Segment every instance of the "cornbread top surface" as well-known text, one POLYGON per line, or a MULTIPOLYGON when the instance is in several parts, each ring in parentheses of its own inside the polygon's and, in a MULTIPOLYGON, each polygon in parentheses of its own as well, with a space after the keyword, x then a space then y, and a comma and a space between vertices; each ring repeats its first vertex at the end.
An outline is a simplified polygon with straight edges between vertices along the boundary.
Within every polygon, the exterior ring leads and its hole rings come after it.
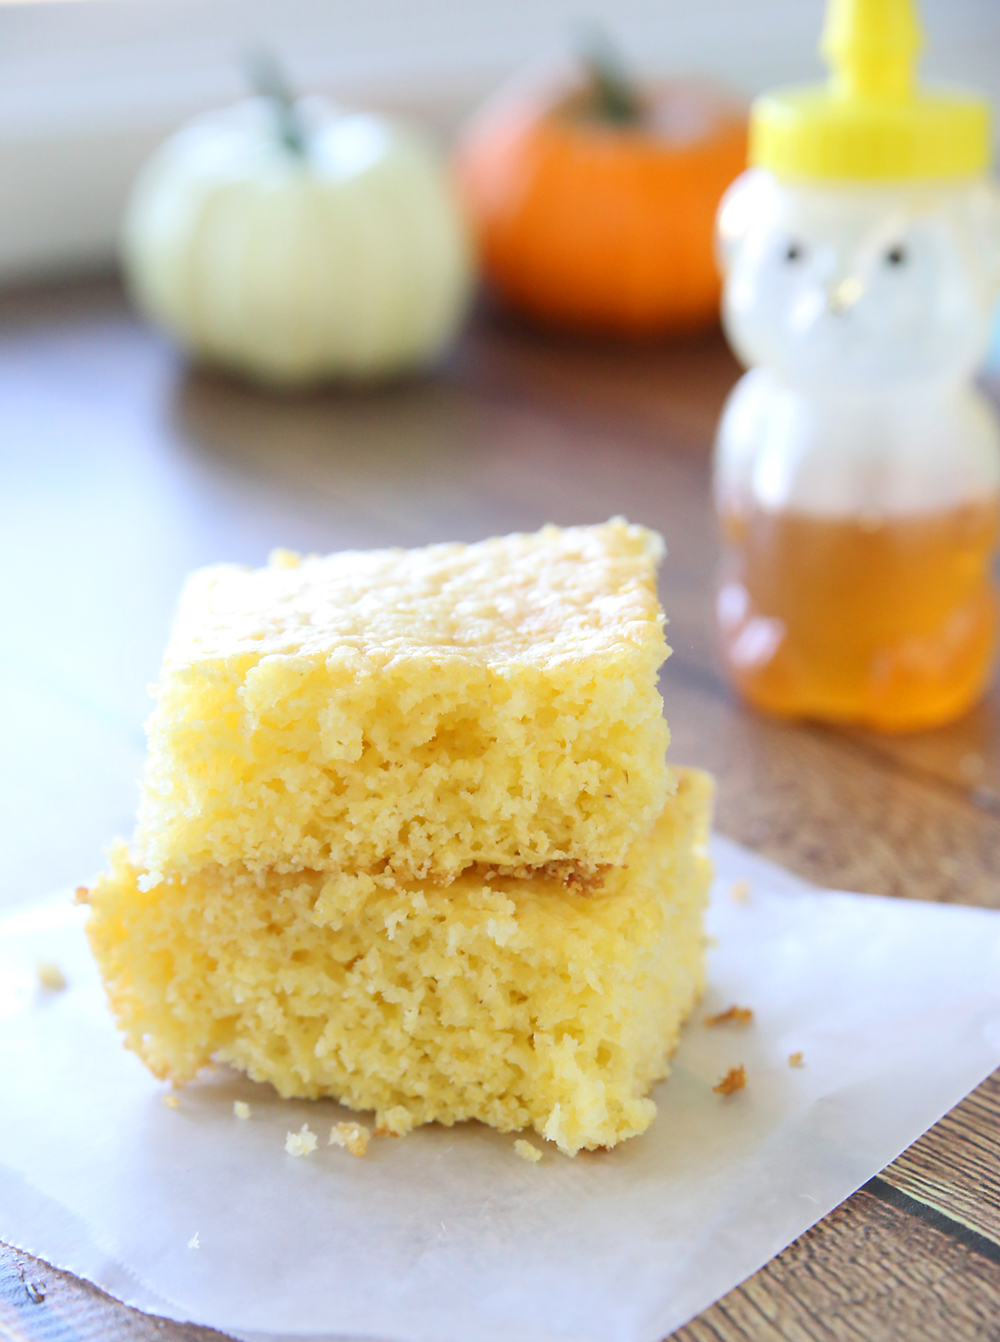
POLYGON ((659 535, 646 529, 615 518, 605 524, 561 529, 551 525, 534 534, 516 534, 471 544, 438 544, 411 550, 352 551, 303 558, 286 551, 276 552, 262 569, 223 564, 196 571, 185 586, 164 669, 246 655, 255 660, 272 655, 318 657, 355 652, 376 666, 425 653, 499 665, 511 661, 544 664, 606 652, 623 641, 639 645, 658 635, 663 618, 656 596, 655 568, 665 549, 659 535))

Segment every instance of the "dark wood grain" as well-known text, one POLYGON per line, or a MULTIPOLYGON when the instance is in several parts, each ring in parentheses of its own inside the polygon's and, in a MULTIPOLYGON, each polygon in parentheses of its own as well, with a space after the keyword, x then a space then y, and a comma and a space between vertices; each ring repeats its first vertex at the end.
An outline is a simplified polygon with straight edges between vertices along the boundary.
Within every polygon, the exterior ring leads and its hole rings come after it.
POLYGON ((930 1208, 940 1212, 1000 1246, 1000 1088, 999 1070, 888 1168, 881 1175, 885 1181, 930 1208))
POLYGON ((899 1212, 862 1190, 753 1277, 673 1336, 676 1342, 799 1342, 809 1339, 842 1342, 948 1342, 955 1339, 995 1342, 1000 1314, 1000 1266, 918 1219, 899 1212))
POLYGON ((124 1306, 94 1287, 16 1250, 4 1248, 0 1252, 0 1339, 4 1342, 141 1342, 154 1337, 165 1342, 213 1342, 226 1336, 214 1330, 187 1324, 166 1323, 124 1306))
MULTIPOLYGON (((733 700, 717 660, 711 602, 716 546, 709 489, 709 448, 721 403, 738 372, 719 334, 637 347, 558 341, 483 312, 437 377, 388 389, 272 398, 214 374, 186 369, 168 345, 131 318, 113 281, 0 296, 0 565, 7 576, 0 627, 0 690, 17 711, 1 715, 0 800, 6 823, 0 906, 85 880, 100 863, 102 845, 130 828, 147 703, 179 582, 189 568, 221 558, 258 564, 275 544, 308 550, 474 538, 501 531, 627 515, 662 530, 669 548, 661 586, 673 652, 662 681, 675 759, 707 765, 719 776, 719 829, 820 884, 1000 908, 1000 697, 997 692, 958 725, 920 736, 887 738, 756 718, 733 700)), ((1000 1079, 995 1075, 859 1194, 677 1336, 685 1342, 754 1338, 799 1340, 996 1339, 1000 1334, 1000 1079)), ((146 1318, 68 1276, 0 1245, 0 1337, 55 1342, 205 1341, 218 1334, 146 1318)))

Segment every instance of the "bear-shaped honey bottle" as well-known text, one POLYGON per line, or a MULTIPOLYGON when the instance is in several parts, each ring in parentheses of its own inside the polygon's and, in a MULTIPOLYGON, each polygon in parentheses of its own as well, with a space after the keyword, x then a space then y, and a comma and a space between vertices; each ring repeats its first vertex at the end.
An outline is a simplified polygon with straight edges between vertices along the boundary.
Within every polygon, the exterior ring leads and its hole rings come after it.
POLYGON ((991 676, 997 641, 997 603, 991 569, 1000 530, 1000 436, 994 412, 971 379, 988 346, 1000 283, 1000 195, 989 176, 990 110, 981 100, 952 91, 923 90, 914 83, 920 32, 909 0, 829 0, 822 48, 833 70, 829 85, 768 95, 755 102, 751 123, 751 168, 732 185, 720 208, 717 237, 724 274, 723 322, 734 349, 749 368, 726 402, 716 443, 715 490, 725 549, 717 612, 728 669, 741 695, 765 712, 902 731, 939 725, 960 715, 980 697, 991 676))

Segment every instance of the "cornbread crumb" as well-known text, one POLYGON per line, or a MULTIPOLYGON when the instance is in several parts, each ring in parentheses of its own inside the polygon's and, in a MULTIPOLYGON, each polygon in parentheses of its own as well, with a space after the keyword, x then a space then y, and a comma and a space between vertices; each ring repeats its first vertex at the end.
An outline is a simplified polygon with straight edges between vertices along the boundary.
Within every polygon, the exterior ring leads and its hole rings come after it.
POLYGON ((243 1101, 236 1100, 233 1105, 233 1112, 235 1117, 240 1120, 248 1120, 251 1116, 251 1109, 249 1104, 243 1101))
POLYGON ((288 1132, 286 1136, 285 1151, 292 1156, 299 1157, 308 1155, 315 1151, 317 1144, 317 1136, 309 1130, 308 1123, 304 1123, 299 1133, 288 1132))
POLYGON ((713 1089, 714 1092, 727 1097, 745 1088, 746 1084, 746 1074, 744 1065, 740 1064, 731 1068, 713 1089))
POLYGON ((179 1107, 180 1102, 178 1096, 172 1093, 167 1093, 162 1098, 163 1105, 171 1109, 175 1109, 179 1107))
POLYGON ((89 903, 89 897, 90 891, 87 886, 81 885, 75 888, 74 895, 74 902, 85 904, 89 903))
POLYGON ((523 1159, 532 1163, 536 1163, 540 1161, 542 1157, 542 1152, 531 1143, 523 1139, 517 1139, 514 1144, 514 1151, 523 1159))
POLYGON ((726 1024, 749 1025, 753 1020, 753 1009, 733 1005, 725 1011, 705 1019, 704 1023, 706 1027, 715 1027, 726 1024))
POLYGON ((43 960, 37 963, 37 975, 40 985, 52 991, 61 991, 67 987, 67 980, 58 965, 51 961, 43 960))
POLYGON ((472 868, 445 888, 427 879, 402 886, 388 877, 309 872, 254 874, 243 868, 209 868, 185 880, 173 875, 150 893, 138 889, 138 871, 123 844, 112 850, 112 871, 94 886, 87 933, 126 1041, 156 1074, 182 1083, 215 1057, 273 1085, 283 1097, 331 1097, 384 1119, 400 1106, 416 1124, 478 1119, 504 1132, 533 1128, 568 1153, 616 1144, 646 1130, 657 1112, 650 1088, 667 1074, 679 1031, 704 987, 703 913, 711 871, 707 848, 713 783, 699 770, 681 770, 677 790, 652 828, 629 852, 627 867, 610 867, 590 893, 576 892, 554 876, 491 878, 472 868))
POLYGON ((733 882, 730 889, 730 894, 733 900, 738 903, 746 903, 749 897, 750 891, 750 882, 746 878, 742 878, 733 882))
POLYGON ((654 533, 617 519, 608 523, 416 549, 352 552, 302 558, 280 551, 268 568, 216 565, 191 575, 182 594, 148 729, 149 753, 135 848, 141 855, 140 893, 209 865, 243 865, 253 872, 393 873, 448 882, 477 862, 514 876, 548 864, 573 882, 623 862, 631 844, 651 827, 676 783, 663 758, 669 737, 657 684, 657 670, 668 653, 654 579, 663 543, 654 533))
POLYGON ((788 1058, 788 1065, 793 1068, 801 1068, 805 1066, 804 1061, 804 1055, 802 1051, 797 1051, 790 1054, 788 1058))
POLYGON ((413 1117, 405 1107, 400 1105, 377 1115, 375 1135, 403 1136, 412 1130, 414 1123, 413 1117))
POLYGON ((186 1246, 190 1249, 200 1249, 199 1234, 200 1233, 196 1232, 195 1233, 188 1242, 186 1246))
POLYGON ((368 1128, 356 1122, 342 1122, 332 1126, 327 1145, 335 1145, 348 1150, 353 1156, 360 1157, 366 1154, 371 1134, 368 1128))

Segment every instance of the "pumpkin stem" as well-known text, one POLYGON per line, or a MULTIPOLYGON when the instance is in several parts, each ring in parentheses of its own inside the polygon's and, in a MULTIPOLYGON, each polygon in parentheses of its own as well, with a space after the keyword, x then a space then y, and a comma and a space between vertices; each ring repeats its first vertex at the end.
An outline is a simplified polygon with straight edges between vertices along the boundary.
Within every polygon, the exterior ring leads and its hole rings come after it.
POLYGON ((617 124, 634 124, 642 119, 644 109, 635 89, 625 61, 605 30, 597 24, 589 24, 580 31, 577 45, 578 55, 588 77, 597 115, 602 119, 617 124))
POLYGON ((271 50, 261 49, 250 53, 247 62, 250 83, 256 93, 270 101, 274 110, 280 141, 289 152, 303 158, 307 149, 306 135, 296 105, 295 99, 281 66, 271 50))

